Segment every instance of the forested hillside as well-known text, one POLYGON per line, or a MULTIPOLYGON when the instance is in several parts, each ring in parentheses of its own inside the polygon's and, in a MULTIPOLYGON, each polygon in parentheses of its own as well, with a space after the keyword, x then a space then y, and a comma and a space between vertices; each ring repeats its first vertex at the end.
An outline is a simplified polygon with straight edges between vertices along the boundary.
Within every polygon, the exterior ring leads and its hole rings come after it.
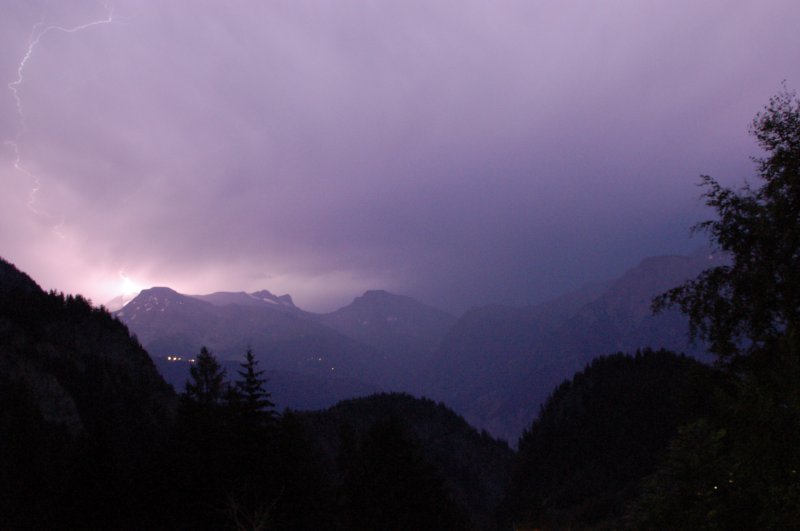
POLYGON ((43 292, 31 279, 6 261, 0 260, 0 446, 0 511, 4 528, 47 528, 72 527, 104 521, 98 513, 110 512, 127 519, 144 510, 144 488, 149 479, 144 472, 165 440, 174 413, 175 395, 158 373, 148 355, 119 321, 79 296, 43 292))
MULTIPOLYGON (((436 487, 437 496, 445 495, 466 518, 472 527, 483 529, 494 525, 494 511, 508 485, 513 454, 508 445, 493 438, 486 432, 479 433, 445 405, 403 394, 381 394, 369 397, 344 401, 325 411, 301 414, 301 419, 329 456, 352 461, 345 464, 343 479, 349 489, 359 489, 362 503, 375 502, 368 494, 369 489, 386 489, 387 494, 394 489, 416 490, 414 485, 424 481, 436 487), (390 465, 374 463, 359 472, 352 470, 353 459, 392 459, 392 444, 401 444, 408 452, 417 453, 418 465, 397 462, 390 465), (353 473, 362 474, 357 485, 353 484, 353 473), (390 433, 395 442, 385 440, 390 433), (420 474, 425 478, 415 478, 413 474, 420 474), (405 487, 398 487, 399 482, 405 482, 405 487), (422 466, 418 471, 412 466, 422 466), (380 471, 386 475, 378 478, 380 471)), ((385 503, 397 504, 394 509, 400 511, 405 502, 387 497, 385 503)), ((361 507, 360 511, 374 508, 361 507)))
POLYGON ((517 523, 546 529, 619 528, 627 505, 639 494, 643 478, 652 473, 665 454, 669 441, 677 435, 678 427, 711 412, 713 393, 723 387, 723 376, 695 360, 666 351, 645 350, 633 356, 619 354, 595 359, 589 366, 553 391, 536 419, 520 440, 511 487, 504 502, 503 511, 506 524, 517 523))

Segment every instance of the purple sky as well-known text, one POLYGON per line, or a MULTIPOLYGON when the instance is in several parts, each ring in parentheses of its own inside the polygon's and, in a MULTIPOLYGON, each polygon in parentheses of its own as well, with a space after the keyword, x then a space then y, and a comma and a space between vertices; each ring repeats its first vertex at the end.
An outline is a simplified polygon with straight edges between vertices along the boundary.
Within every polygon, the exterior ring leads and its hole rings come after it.
POLYGON ((111 0, 108 5, 92 0, 0 0, 0 207, 0 254, 34 277, 43 287, 82 293, 101 304, 121 292, 123 284, 167 285, 186 293, 263 289, 292 294, 300 307, 318 311, 335 309, 371 287, 407 294, 456 313, 478 303, 534 303, 589 282, 616 276, 645 256, 688 251, 704 242, 689 238, 688 226, 710 215, 699 200, 698 175, 705 172, 733 186, 752 174, 756 146, 747 134, 748 124, 786 79, 789 88, 800 88, 800 1, 493 1, 111 0))

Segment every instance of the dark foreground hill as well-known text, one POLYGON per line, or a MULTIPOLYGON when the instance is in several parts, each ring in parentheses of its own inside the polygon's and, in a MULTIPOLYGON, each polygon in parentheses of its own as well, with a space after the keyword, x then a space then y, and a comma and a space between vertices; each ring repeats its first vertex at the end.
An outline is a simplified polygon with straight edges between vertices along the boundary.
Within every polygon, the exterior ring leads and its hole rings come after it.
POLYGON ((641 492, 642 480, 657 469, 679 427, 712 412, 714 389, 721 389, 723 377, 711 368, 692 359, 666 351, 646 351, 631 356, 620 354, 596 359, 582 371, 553 391, 534 422, 521 438, 511 485, 503 505, 504 523, 509 526, 514 522, 533 528, 554 529, 616 529, 624 527, 622 518, 626 509, 641 492))
MULTIPOLYGON (((381 394, 342 402, 324 411, 300 414, 300 419, 328 458, 339 465, 340 480, 351 509, 365 518, 357 523, 360 529, 380 529, 380 515, 396 511, 398 515, 412 507, 435 502, 441 511, 453 513, 441 515, 443 528, 457 524, 455 528, 468 529, 488 529, 494 526, 494 512, 508 485, 513 455, 507 444, 496 440, 485 432, 479 433, 445 405, 425 399, 417 399, 405 394, 381 394), (386 507, 375 507, 375 503, 383 503, 386 507)), ((394 529, 416 529, 420 524, 407 521, 408 526, 390 527, 394 529)), ((434 527, 437 515, 433 514, 427 525, 434 527)))
POLYGON ((0 260, 0 514, 3 528, 77 528, 81 522, 90 527, 96 513, 111 510, 118 514, 134 514, 142 509, 136 493, 146 479, 138 474, 165 438, 176 396, 157 372, 147 353, 129 334, 127 328, 105 311, 94 308, 82 297, 43 292, 35 282, 6 261, 0 260))

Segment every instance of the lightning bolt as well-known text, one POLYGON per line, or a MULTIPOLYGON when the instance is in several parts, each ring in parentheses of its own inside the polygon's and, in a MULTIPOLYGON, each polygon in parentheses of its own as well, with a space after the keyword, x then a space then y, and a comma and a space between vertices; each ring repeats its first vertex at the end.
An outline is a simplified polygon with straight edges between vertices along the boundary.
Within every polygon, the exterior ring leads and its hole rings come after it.
MULTIPOLYGON (((106 17, 75 26, 69 27, 58 25, 45 25, 46 17, 44 13, 39 21, 33 26, 29 37, 27 49, 18 63, 16 78, 6 85, 12 94, 16 106, 17 120, 17 130, 14 138, 3 143, 9 146, 13 154, 13 169, 23 175, 32 183, 27 202, 27 207, 35 214, 40 216, 53 217, 46 212, 37 209, 36 204, 37 195, 41 189, 41 180, 35 173, 24 166, 20 145, 28 130, 25 115, 21 90, 25 80, 25 70, 32 57, 37 46, 50 33, 57 32, 69 34, 76 33, 101 25, 110 24, 114 21, 114 12, 113 7, 106 3, 105 5, 106 17)), ((62 229, 65 223, 64 218, 53 228, 53 232, 63 238, 62 229)))

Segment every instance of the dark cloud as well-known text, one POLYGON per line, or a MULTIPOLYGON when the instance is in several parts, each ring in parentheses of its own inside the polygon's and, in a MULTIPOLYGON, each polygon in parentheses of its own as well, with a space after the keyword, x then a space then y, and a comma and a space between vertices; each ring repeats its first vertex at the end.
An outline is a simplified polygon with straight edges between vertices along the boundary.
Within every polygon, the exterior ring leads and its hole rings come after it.
MULTIPOLYGON (((707 215, 698 200, 697 175, 708 172, 734 185, 750 174, 755 147, 745 133, 750 119, 786 79, 790 87, 800 84, 798 16, 800 5, 791 0, 753 3, 709 2, 452 2, 119 0, 112 3, 114 21, 71 33, 54 29, 41 37, 25 65, 17 89, 25 115, 18 115, 12 87, 0 99, 0 135, 9 142, 0 156, 2 253, 50 288, 83 292, 101 302, 114 296, 123 274, 144 284, 167 284, 187 292, 268 288, 292 293, 301 307, 331 309, 369 288, 389 288, 456 311, 477 303, 530 303, 586 282, 617 274, 646 255, 689 250, 688 226, 707 215), (16 143, 24 171, 14 168, 16 143)), ((12 84, 35 32, 54 25, 68 30, 107 17, 105 3, 92 1, 36 2, 5 0, 0 7, 0 76, 12 84)))

